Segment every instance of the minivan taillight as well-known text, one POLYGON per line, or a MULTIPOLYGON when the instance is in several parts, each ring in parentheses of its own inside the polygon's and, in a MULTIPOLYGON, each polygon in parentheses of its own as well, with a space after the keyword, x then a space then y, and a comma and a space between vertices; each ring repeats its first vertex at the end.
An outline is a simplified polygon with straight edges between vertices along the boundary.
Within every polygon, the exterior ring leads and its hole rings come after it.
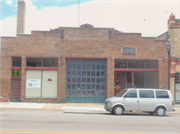
POLYGON ((174 106, 174 101, 172 101, 172 105, 174 106))

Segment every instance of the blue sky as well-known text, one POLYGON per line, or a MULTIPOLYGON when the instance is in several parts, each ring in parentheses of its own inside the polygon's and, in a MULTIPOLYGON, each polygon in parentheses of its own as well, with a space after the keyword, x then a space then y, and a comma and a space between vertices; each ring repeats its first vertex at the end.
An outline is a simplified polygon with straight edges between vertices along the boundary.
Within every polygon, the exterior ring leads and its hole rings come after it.
MULTIPOLYGON (((30 34, 32 30, 42 30, 46 31, 63 26, 64 27, 78 27, 83 24, 86 23, 92 24, 95 27, 101 27, 114 28, 119 31, 135 33, 142 33, 143 36, 157 36, 168 30, 167 29, 167 22, 169 15, 173 12, 176 18, 180 19, 179 11, 180 4, 180 0, 80 0, 80 6, 78 6, 78 0, 25 0, 26 4, 25 32, 26 34, 30 34), (78 7, 80 8, 78 13, 78 7)), ((0 15, 0 26, 1 24, 0 36, 16 36, 16 29, 17 7, 17 0, 0 0, 0 6, 1 10, 0 15)))
MULTIPOLYGON (((40 10, 47 7, 59 7, 63 8, 64 6, 64 8, 70 6, 75 5, 79 3, 84 3, 89 1, 91 0, 78 0, 80 1, 76 0, 32 0, 33 5, 36 5, 37 9, 40 10)), ((13 16, 17 16, 17 0, 1 0, 1 20, 6 18, 9 17, 13 16)))

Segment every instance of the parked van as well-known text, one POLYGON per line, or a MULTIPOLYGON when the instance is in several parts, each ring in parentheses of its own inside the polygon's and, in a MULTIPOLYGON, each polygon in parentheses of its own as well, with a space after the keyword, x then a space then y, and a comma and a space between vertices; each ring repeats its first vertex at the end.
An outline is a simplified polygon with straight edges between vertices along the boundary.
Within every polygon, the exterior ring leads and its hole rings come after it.
POLYGON ((166 111, 175 111, 174 106, 174 101, 171 94, 170 90, 160 89, 154 89, 136 88, 128 88, 130 89, 125 89, 120 92, 119 94, 114 97, 109 98, 105 100, 105 104, 104 108, 108 111, 112 113, 112 114, 119 115, 123 114, 124 111, 131 111, 129 112, 137 111, 146 112, 152 115, 155 113, 159 116, 164 116, 166 111))

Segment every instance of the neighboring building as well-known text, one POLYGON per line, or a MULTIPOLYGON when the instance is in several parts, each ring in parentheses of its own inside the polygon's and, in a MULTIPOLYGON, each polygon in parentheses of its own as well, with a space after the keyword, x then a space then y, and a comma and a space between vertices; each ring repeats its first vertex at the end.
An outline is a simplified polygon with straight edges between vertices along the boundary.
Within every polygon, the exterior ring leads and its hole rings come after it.
POLYGON ((171 66, 170 73, 170 89, 173 95, 176 104, 180 104, 180 19, 176 19, 173 13, 172 13, 169 18, 168 23, 168 31, 157 37, 156 40, 165 40, 170 39, 170 42, 172 45, 170 53, 171 56, 170 61, 171 66))
POLYGON ((1 97, 12 101, 31 102, 53 102, 57 103, 61 102, 82 103, 103 103, 106 98, 113 96, 121 91, 122 89, 131 87, 152 88, 168 88, 168 55, 166 49, 167 40, 156 40, 156 38, 150 37, 142 37, 140 33, 126 33, 120 32, 112 28, 95 28, 91 25, 85 24, 75 28, 71 27, 60 27, 56 29, 48 31, 32 31, 30 35, 24 34, 25 2, 22 0, 18 2, 17 37, 1 37, 2 44, 1 49, 1 97))

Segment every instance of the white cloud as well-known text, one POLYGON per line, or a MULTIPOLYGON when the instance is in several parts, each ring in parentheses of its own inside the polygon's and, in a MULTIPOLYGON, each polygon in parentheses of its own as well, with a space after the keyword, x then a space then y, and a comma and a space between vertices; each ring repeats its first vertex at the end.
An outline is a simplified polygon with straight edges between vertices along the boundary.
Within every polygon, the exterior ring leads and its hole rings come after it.
POLYGON ((17 22, 16 24, 17 19, 12 17, 11 18, 7 18, 3 20, 0 21, 0 26, 1 26, 0 30, 1 28, 0 32, 0 36, 15 36, 16 30, 16 26, 17 22))
MULTIPOLYGON (((179 18, 178 10, 178 6, 177 2, 131 2, 109 1, 103 2, 103 0, 95 0, 90 2, 81 4, 80 7, 80 25, 86 23, 92 24, 95 27, 109 27, 114 28, 120 31, 126 32, 130 32, 141 33, 145 36, 148 35, 159 35, 167 30, 167 21, 172 11, 175 14, 176 18, 179 18)), ((48 7, 37 11, 37 7, 32 4, 31 0, 26 0, 26 12, 25 33, 29 33, 33 30, 48 30, 56 28, 63 26, 68 27, 78 27, 78 5, 71 6, 62 8, 58 7, 48 7)), ((12 35, 12 31, 14 32, 14 36, 16 31, 11 29, 16 29, 16 23, 14 22, 10 29, 8 26, 2 28, 7 32, 2 32, 2 35, 9 31, 9 35, 12 35)), ((2 22, 9 24, 10 19, 5 19, 7 20, 2 22)), ((16 21, 14 18, 13 21, 16 21)))
POLYGON ((13 2, 13 0, 5 0, 5 2, 9 5, 11 5, 13 2))

